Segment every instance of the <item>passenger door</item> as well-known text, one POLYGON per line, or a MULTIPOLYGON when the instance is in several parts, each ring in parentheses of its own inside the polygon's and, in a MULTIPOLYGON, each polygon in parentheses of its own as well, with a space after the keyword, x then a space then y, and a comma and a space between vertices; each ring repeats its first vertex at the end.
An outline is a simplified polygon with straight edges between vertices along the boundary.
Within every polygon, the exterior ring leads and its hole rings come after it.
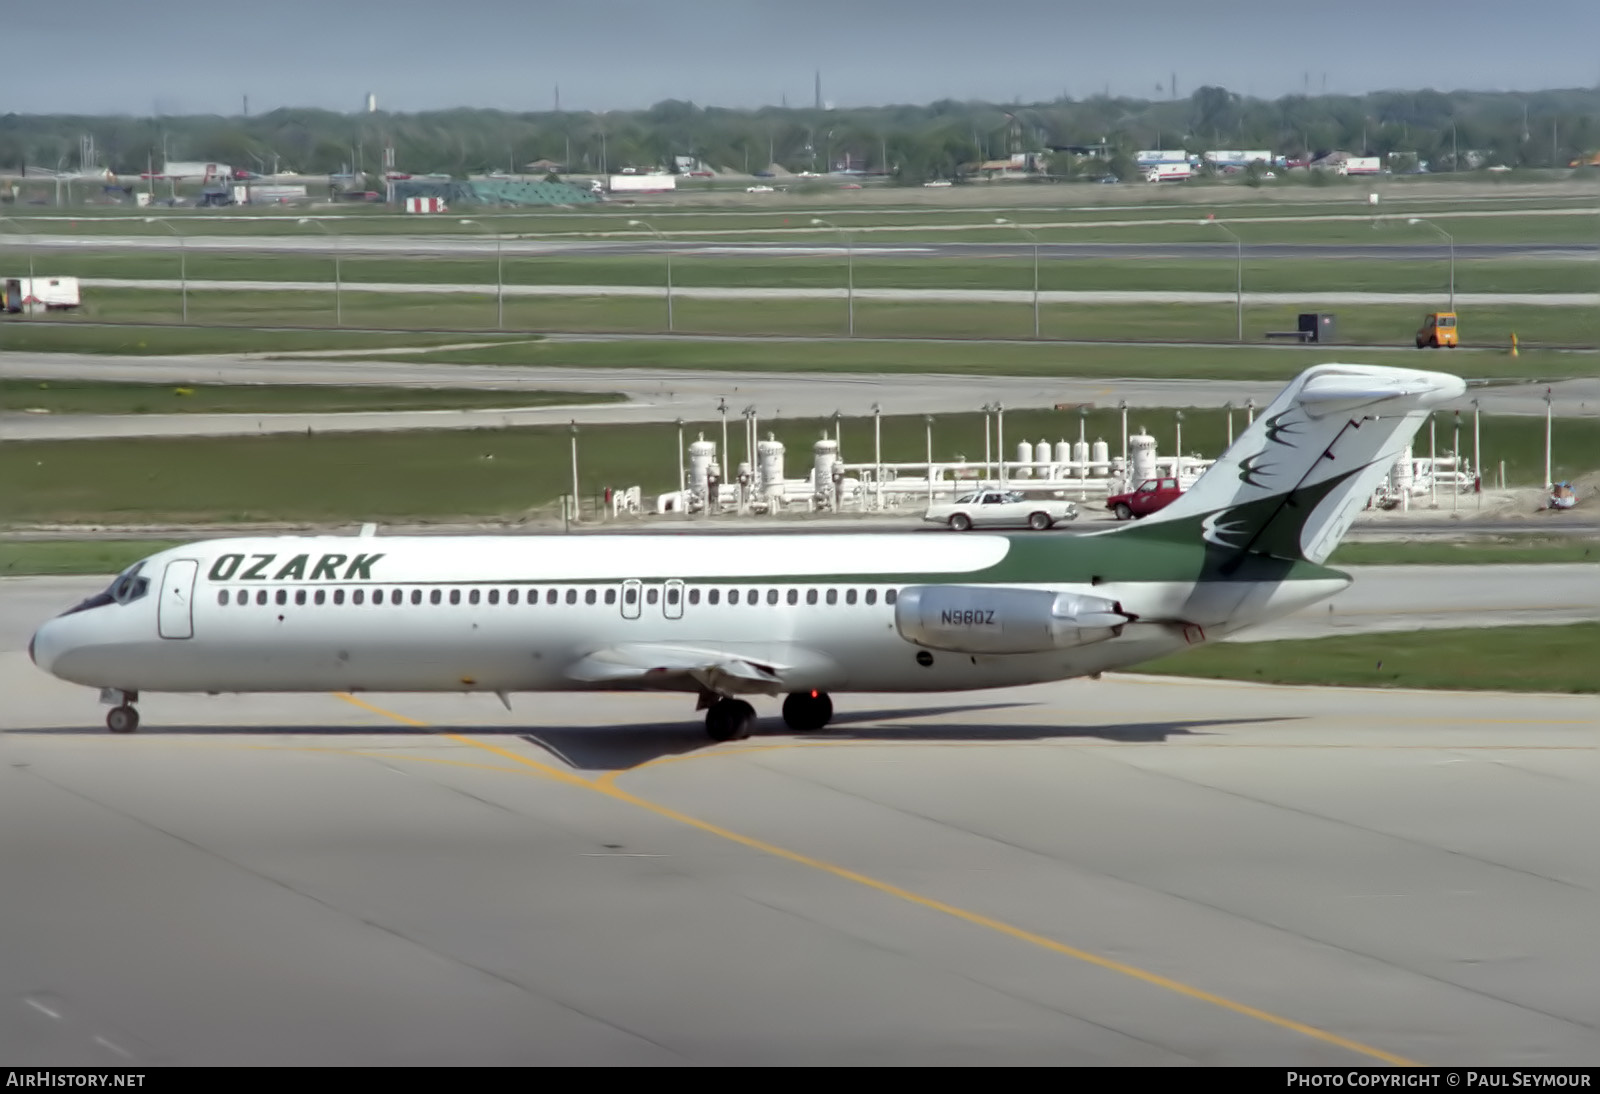
POLYGON ((161 583, 158 606, 158 633, 164 639, 187 639, 193 637, 192 597, 198 566, 197 561, 192 559, 176 559, 167 564, 161 583))

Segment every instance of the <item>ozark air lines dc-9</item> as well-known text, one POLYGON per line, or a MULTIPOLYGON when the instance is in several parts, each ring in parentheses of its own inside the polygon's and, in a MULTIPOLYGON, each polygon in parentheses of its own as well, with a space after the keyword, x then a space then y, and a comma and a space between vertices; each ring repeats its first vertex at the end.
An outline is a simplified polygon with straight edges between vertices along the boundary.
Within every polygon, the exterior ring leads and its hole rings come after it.
POLYGON ((1465 392, 1463 380, 1439 372, 1325 363, 1299 375, 1183 496, 1139 523, 1087 534, 587 535, 580 537, 300 537, 220 539, 158 552, 127 569, 107 589, 40 627, 29 646, 37 666, 65 680, 100 689, 112 732, 137 729, 136 701, 143 692, 490 692, 507 705, 512 692, 658 690, 694 694, 715 741, 747 737, 757 714, 747 697, 783 697, 783 720, 795 731, 818 730, 833 716, 830 693, 944 692, 1042 683, 1123 668, 1294 612, 1343 590, 1351 578, 1322 565, 1432 408, 1465 392))

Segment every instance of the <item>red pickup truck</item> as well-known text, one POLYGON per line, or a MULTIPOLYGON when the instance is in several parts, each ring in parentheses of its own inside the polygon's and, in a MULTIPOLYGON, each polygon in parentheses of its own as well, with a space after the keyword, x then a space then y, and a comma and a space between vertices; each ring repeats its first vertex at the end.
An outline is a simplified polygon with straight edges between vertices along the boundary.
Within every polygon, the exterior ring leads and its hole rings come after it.
POLYGON ((1146 479, 1136 490, 1108 496, 1106 507, 1113 512, 1119 521, 1146 516, 1163 508, 1179 497, 1182 492, 1175 478, 1146 479))

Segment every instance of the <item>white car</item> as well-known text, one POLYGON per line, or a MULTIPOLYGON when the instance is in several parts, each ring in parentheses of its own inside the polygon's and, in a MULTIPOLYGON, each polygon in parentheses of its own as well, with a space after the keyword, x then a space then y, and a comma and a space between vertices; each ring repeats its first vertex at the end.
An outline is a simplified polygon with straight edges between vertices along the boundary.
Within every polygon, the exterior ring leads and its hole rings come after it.
POLYGON ((922 185, 926 188, 934 188, 949 187, 953 184, 948 180, 938 179, 927 181, 922 185))
POLYGON ((955 531, 964 531, 974 527, 1026 527, 1040 531, 1048 529, 1056 523, 1073 520, 1078 516, 1076 505, 1069 501, 1029 499, 1017 492, 991 489, 965 495, 948 504, 936 504, 929 507, 923 521, 945 524, 955 531))
POLYGON ((747 193, 767 193, 774 192, 774 187, 766 185, 755 185, 747 188, 747 193))

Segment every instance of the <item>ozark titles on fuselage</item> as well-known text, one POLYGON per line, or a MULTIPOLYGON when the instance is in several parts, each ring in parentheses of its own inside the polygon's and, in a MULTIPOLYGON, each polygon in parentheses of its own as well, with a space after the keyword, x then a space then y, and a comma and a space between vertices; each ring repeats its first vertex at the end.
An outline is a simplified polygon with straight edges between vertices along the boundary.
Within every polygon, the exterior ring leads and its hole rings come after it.
POLYGON ((372 554, 359 553, 352 557, 338 553, 324 553, 317 560, 307 576, 306 569, 312 555, 298 554, 291 557, 275 572, 269 574, 268 569, 279 556, 271 553, 249 555, 253 562, 240 573, 246 556, 238 553, 223 554, 216 559, 208 573, 211 581, 246 580, 318 580, 339 581, 372 580, 371 567, 385 555, 381 552, 372 554), (343 575, 338 572, 340 566, 346 566, 343 575))

